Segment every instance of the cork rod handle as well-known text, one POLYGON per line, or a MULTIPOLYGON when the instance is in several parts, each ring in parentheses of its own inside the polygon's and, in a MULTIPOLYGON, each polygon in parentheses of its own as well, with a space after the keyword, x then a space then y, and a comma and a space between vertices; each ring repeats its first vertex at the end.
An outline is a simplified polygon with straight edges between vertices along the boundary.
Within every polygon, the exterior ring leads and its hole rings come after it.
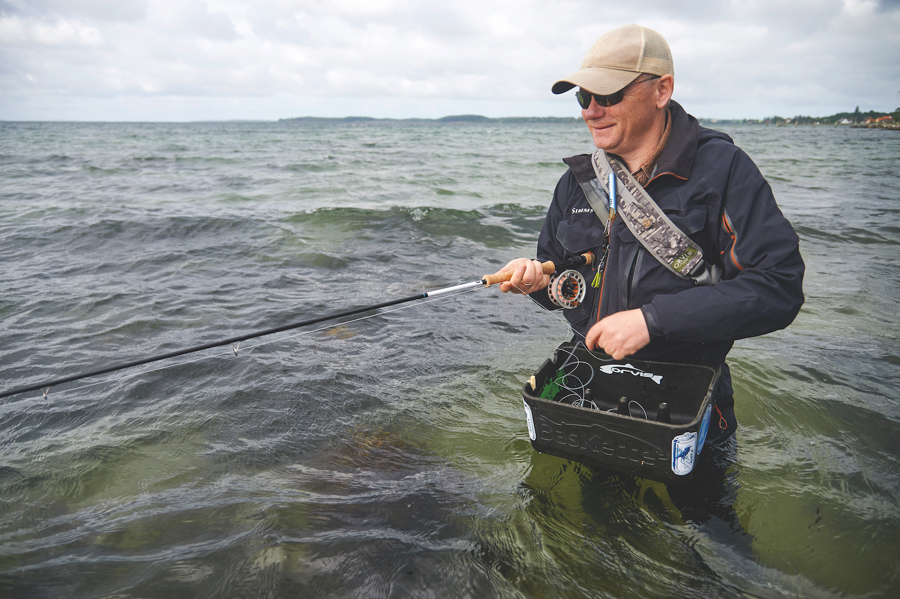
MULTIPOLYGON (((510 280, 514 271, 506 271, 494 274, 486 275, 482 278, 482 283, 487 286, 510 280)), ((555 273, 557 269, 556 264, 552 261, 547 261, 542 263, 542 269, 544 274, 551 274, 555 273)), ((588 252, 575 259, 580 264, 590 264, 593 258, 593 254, 588 252)), ((561 263, 561 266, 565 265, 566 267, 570 266, 573 261, 568 261, 565 263, 561 263)))

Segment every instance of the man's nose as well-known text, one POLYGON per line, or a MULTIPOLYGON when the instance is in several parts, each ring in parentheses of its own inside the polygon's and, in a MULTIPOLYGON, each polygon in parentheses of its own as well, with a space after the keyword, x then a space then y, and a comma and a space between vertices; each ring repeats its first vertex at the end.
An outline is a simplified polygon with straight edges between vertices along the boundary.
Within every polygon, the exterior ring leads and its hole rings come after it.
POLYGON ((605 113, 605 108, 597 103, 596 99, 592 97, 591 99, 591 103, 587 109, 582 109, 583 118, 588 119, 594 119, 601 118, 605 113))

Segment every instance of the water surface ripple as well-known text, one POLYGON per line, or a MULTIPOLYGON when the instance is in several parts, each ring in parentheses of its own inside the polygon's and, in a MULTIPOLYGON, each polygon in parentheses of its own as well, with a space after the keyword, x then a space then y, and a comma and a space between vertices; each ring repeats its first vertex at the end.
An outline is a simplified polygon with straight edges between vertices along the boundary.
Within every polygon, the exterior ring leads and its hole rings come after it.
MULTIPOLYGON (((228 347, 0 401, 0 595, 7 597, 833 597, 887 597, 900 595, 900 356, 896 254, 900 243, 900 136, 893 132, 828 128, 743 126, 724 129, 757 161, 799 234, 807 266, 807 304, 789 330, 738 343, 731 356, 740 426, 735 462, 715 487, 690 491, 605 472, 534 452, 528 442, 519 386, 568 334, 560 319, 519 298, 481 289, 247 342, 235 352, 228 347)), ((591 150, 588 132, 573 124, 308 123, 146 124, 0 123, 0 389, 15 387, 475 279, 519 255, 531 255, 564 156, 591 150)))

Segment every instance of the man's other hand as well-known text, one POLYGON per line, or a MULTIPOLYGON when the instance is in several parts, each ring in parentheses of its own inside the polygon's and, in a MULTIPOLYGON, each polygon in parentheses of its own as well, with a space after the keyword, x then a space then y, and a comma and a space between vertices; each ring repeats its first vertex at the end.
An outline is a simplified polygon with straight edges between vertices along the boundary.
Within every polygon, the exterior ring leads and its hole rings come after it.
POLYGON ((644 315, 640 309, 634 309, 612 314, 604 318, 590 328, 585 339, 586 346, 592 351, 596 348, 600 348, 615 359, 620 360, 635 353, 647 345, 650 341, 650 336, 644 315))

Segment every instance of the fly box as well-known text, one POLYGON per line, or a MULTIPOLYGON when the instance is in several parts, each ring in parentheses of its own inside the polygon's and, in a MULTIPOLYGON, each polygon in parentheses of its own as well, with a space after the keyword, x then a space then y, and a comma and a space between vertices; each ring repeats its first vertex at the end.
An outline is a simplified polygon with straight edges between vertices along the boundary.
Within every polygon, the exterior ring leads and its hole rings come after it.
POLYGON ((625 473, 665 482, 680 482, 690 479, 697 458, 702 451, 711 416, 713 391, 721 374, 721 367, 644 361, 627 358, 618 362, 602 352, 590 353, 582 343, 564 343, 556 349, 552 360, 547 360, 522 389, 529 435, 533 446, 537 451, 625 473))

